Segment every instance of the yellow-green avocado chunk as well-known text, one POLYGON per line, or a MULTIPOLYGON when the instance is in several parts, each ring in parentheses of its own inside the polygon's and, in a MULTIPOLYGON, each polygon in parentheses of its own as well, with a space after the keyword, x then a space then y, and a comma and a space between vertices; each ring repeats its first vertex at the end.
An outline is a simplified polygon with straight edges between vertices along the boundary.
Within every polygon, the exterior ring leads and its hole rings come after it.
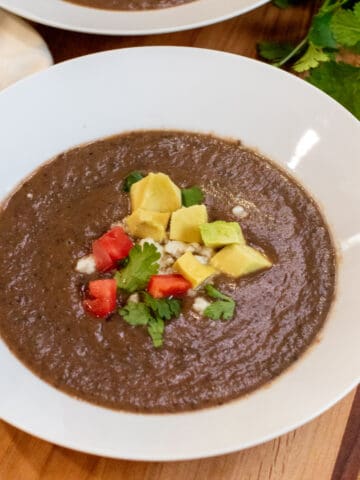
POLYGON ((270 268, 272 265, 271 261, 264 255, 250 246, 246 245, 233 244, 225 247, 213 256, 210 262, 212 266, 221 272, 236 278, 244 276, 262 270, 270 268))
POLYGON ((129 216, 124 219, 129 232, 132 236, 140 238, 151 238, 156 241, 160 242, 164 240, 166 236, 166 230, 170 217, 170 213, 155 212, 142 209, 137 209, 129 216))
POLYGON ((174 270, 181 274, 192 284, 193 288, 196 288, 208 278, 216 273, 216 269, 209 265, 205 265, 201 263, 196 259, 192 253, 186 252, 175 262, 173 266, 174 270))
POLYGON ((139 209, 139 208, 156 212, 172 212, 181 208, 181 191, 172 181, 168 175, 161 173, 149 173, 146 177, 132 185, 130 192, 132 211, 139 209))
POLYGON ((203 242, 207 247, 216 248, 232 244, 246 244, 240 225, 236 222, 228 222, 219 220, 211 223, 206 223, 200 226, 200 231, 202 238, 203 242))
POLYGON ((189 207, 184 207, 172 213, 170 225, 170 239, 190 243, 202 243, 200 231, 200 226, 208 221, 207 209, 205 205, 196 205, 189 207))

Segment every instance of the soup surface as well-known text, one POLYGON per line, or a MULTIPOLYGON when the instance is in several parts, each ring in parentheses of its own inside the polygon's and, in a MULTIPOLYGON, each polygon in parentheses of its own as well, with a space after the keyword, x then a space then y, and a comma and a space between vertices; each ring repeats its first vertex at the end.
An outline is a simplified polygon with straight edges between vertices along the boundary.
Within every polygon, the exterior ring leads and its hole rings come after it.
POLYGON ((240 143, 200 134, 168 131, 144 131, 115 136, 65 152, 35 172, 8 200, 0 214, 0 333, 10 348, 32 371, 57 388, 88 401, 112 408, 143 412, 175 412, 222 404, 256 388, 277 376, 301 355, 313 340, 326 319, 334 294, 336 263, 331 237, 318 207, 300 185, 269 161, 240 143), (234 318, 227 321, 215 321, 197 314, 192 308, 194 297, 184 297, 181 316, 167 323, 162 348, 154 348, 145 329, 128 325, 117 312, 106 319, 97 319, 85 312, 82 304, 84 283, 97 275, 87 276, 75 270, 77 260, 88 253, 92 242, 110 228, 110 224, 130 214, 129 194, 123 191, 123 179, 133 170, 167 173, 179 187, 198 186, 203 190, 210 221, 218 219, 235 222, 233 206, 241 206, 247 214, 239 222, 249 245, 265 251, 274 264, 269 270, 238 279, 220 275, 213 279, 214 286, 237 301, 234 318))
POLYGON ((186 4, 196 0, 67 0, 79 5, 101 9, 129 11, 159 9, 178 6, 186 4))

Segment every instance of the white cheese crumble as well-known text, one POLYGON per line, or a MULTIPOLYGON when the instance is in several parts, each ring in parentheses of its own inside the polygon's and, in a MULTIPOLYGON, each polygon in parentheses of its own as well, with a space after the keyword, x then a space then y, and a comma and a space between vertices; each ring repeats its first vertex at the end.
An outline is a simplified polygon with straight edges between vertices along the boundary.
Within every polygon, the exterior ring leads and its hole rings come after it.
POLYGON ((210 302, 205 299, 206 298, 200 297, 196 297, 195 301, 193 303, 192 308, 195 312, 200 314, 202 315, 207 307, 210 305, 210 302))
POLYGON ((194 247, 190 244, 185 243, 180 241, 172 240, 174 241, 169 241, 166 243, 164 248, 166 253, 167 253, 175 258, 178 258, 188 251, 192 252, 195 251, 194 247))
POLYGON ((33 199, 33 194, 31 193, 27 193, 27 198, 32 199, 33 199))
POLYGON ((199 292, 195 289, 189 289, 187 292, 187 296, 191 297, 195 297, 198 293, 199 292))
POLYGON ((199 250, 195 253, 197 253, 202 256, 208 259, 208 260, 215 254, 214 249, 207 247, 203 246, 199 248, 199 250))
POLYGON ((232 210, 233 215, 237 217, 238 218, 244 218, 248 215, 245 209, 240 205, 236 205, 232 210))
POLYGON ((75 269, 80 273, 87 274, 91 274, 95 272, 96 270, 96 266, 95 259, 93 255, 88 255, 79 259, 76 265, 75 269))
POLYGON ((194 255, 194 256, 201 264, 206 265, 208 264, 208 258, 204 256, 200 255, 194 255))
POLYGON ((140 299, 139 294, 137 293, 133 293, 133 294, 129 296, 128 301, 129 302, 135 303, 139 303, 140 299))

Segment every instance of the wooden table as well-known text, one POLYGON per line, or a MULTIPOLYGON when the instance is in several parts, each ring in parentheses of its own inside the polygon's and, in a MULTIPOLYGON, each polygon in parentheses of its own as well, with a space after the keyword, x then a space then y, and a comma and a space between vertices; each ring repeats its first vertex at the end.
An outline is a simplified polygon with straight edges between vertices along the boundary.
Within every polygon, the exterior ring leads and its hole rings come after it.
MULTIPOLYGON (((360 389, 351 393, 334 407, 309 424, 266 444, 237 453, 215 458, 189 462, 163 463, 147 463, 110 460, 80 453, 55 446, 26 434, 0 421, 0 480, 141 480, 341 480, 360 480, 360 389)), ((55 62, 90 53, 115 48, 149 45, 174 45, 202 47, 231 52, 251 57, 256 57, 256 42, 263 39, 295 41, 303 36, 309 24, 310 17, 316 7, 316 2, 310 0, 306 6, 281 11, 270 5, 265 6, 236 19, 205 28, 172 34, 141 37, 109 37, 72 33, 41 26, 36 26, 47 42, 53 54, 55 62)))

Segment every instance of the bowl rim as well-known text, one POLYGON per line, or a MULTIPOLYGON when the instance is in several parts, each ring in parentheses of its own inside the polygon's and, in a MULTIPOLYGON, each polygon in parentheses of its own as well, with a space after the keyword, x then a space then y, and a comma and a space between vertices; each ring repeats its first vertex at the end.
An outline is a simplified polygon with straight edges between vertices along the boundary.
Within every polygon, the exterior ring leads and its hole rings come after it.
POLYGON ((81 6, 67 2, 69 11, 78 12, 81 19, 85 16, 80 14, 80 9, 87 14, 94 10, 101 13, 104 17, 110 13, 126 25, 128 19, 135 15, 143 22, 143 26, 135 25, 131 27, 123 26, 120 27, 116 26, 107 27, 105 19, 105 25, 99 26, 95 26, 88 22, 83 23, 75 20, 63 20, 61 13, 59 18, 54 18, 33 11, 33 8, 25 0, 15 0, 17 4, 14 6, 14 0, 0 0, 0 7, 6 10, 31 21, 55 28, 67 30, 74 32, 113 36, 114 35, 137 36, 172 33, 184 31, 208 26, 228 20, 247 13, 270 2, 270 0, 248 0, 252 3, 242 8, 233 7, 228 11, 208 17, 206 13, 206 0, 195 0, 194 3, 203 2, 202 7, 203 11, 199 18, 191 20, 191 13, 192 5, 191 3, 169 8, 144 11, 139 11, 131 12, 95 9, 81 6), (190 11, 190 19, 181 23, 177 23, 176 16, 173 10, 180 11, 186 9, 190 11), (159 12, 159 11, 167 15, 170 11, 169 20, 157 22, 154 12, 159 12), (152 22, 155 17, 154 25, 147 26, 148 21, 152 22), (168 26, 165 21, 169 22, 168 26))
MULTIPOLYGON (((289 425, 257 440, 248 442, 242 442, 240 447, 234 445, 230 447, 218 448, 214 451, 198 451, 192 455, 186 454, 169 458, 167 454, 155 456, 152 454, 148 457, 141 455, 142 457, 118 455, 110 452, 106 449, 96 448, 91 451, 86 447, 83 447, 75 442, 67 441, 60 441, 56 438, 56 434, 50 435, 39 434, 25 428, 18 422, 8 418, 3 420, 30 434, 59 445, 76 450, 112 458, 119 458, 135 460, 171 461, 176 460, 186 460, 206 457, 228 453, 263 443, 277 437, 303 425, 322 413, 332 406, 352 390, 359 383, 360 376, 352 381, 349 385, 314 412, 294 424, 289 425)), ((189 52, 190 55, 209 55, 214 57, 221 56, 231 57, 247 65, 257 65, 261 68, 274 70, 274 68, 255 60, 229 53, 197 48, 185 47, 134 47, 132 48, 115 50, 93 54, 64 62, 51 67, 51 71, 66 69, 68 64, 87 62, 93 58, 101 56, 124 55, 136 51, 135 55, 140 51, 165 51, 189 52)), ((334 105, 342 110, 342 115, 346 115, 350 121, 358 122, 354 116, 335 101, 313 86, 290 74, 281 70, 277 70, 277 74, 301 85, 306 89, 321 96, 334 105)), ((0 104, 4 95, 10 92, 25 87, 33 82, 37 82, 37 79, 46 75, 46 71, 34 75, 26 79, 19 81, 16 85, 8 87, 0 95, 0 104)), ((192 412, 187 412, 183 415, 196 415, 204 410, 192 412)), ((152 415, 155 417, 162 416, 160 417, 168 416, 166 413, 159 415, 152 415)), ((65 393, 59 392, 59 394, 67 397, 65 393)), ((358 129, 360 127, 360 123, 356 123, 358 129)), ((183 413, 179 413, 175 416, 181 416, 183 413)))

